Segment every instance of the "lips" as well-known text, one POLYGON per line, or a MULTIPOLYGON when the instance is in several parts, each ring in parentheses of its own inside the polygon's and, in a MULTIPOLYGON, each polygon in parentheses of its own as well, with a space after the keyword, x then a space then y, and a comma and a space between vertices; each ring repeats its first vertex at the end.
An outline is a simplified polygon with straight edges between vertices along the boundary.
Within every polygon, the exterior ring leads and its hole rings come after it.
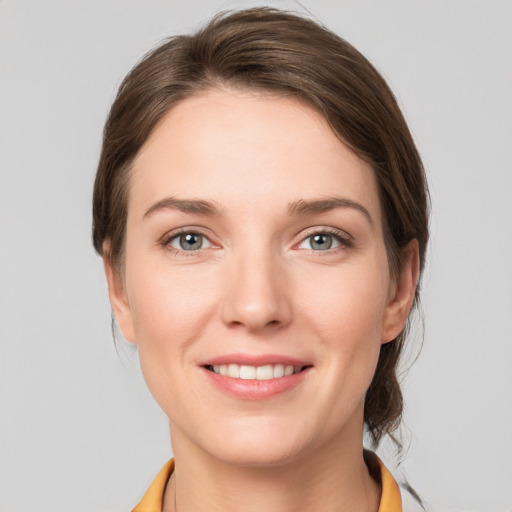
POLYGON ((308 362, 286 356, 266 355, 255 356, 243 354, 232 354, 214 358, 203 362, 200 366, 208 380, 213 386, 223 392, 240 399, 251 400, 258 400, 267 399, 284 393, 298 386, 310 372, 312 365, 308 362))

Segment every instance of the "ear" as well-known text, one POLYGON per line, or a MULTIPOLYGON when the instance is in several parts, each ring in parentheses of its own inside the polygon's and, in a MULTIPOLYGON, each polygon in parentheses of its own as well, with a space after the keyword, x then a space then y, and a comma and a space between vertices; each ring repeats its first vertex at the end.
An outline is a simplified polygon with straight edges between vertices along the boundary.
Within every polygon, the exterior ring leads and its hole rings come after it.
POLYGON ((102 254, 103 262, 108 285, 109 297, 113 312, 124 339, 135 344, 135 339, 133 319, 131 310, 126 293, 124 281, 119 271, 115 266, 111 258, 110 243, 104 241, 102 254))
POLYGON ((400 273, 392 284, 383 318, 381 343, 386 343, 395 339, 404 328, 414 300, 419 274, 419 247, 417 239, 412 239, 402 250, 401 260, 402 262, 400 273))

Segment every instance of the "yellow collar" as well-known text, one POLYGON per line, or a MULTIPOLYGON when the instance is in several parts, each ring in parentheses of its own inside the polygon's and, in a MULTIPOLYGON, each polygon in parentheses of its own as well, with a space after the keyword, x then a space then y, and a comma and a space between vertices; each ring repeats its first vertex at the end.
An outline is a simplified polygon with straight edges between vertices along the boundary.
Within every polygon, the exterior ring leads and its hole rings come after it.
MULTIPOLYGON (((156 477, 138 505, 131 512, 161 512, 162 508, 164 491, 169 478, 174 470, 174 459, 170 459, 163 467, 156 477)), ((398 486, 391 474, 381 461, 377 457, 381 472, 381 479, 382 489, 381 500, 378 512, 402 512, 400 493, 398 486)))

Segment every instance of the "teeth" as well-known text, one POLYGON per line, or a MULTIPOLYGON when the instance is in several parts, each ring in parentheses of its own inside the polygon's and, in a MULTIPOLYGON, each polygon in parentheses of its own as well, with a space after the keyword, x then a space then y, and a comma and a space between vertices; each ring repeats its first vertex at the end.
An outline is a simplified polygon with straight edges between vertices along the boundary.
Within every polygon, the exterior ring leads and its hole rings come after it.
POLYGON ((238 378, 246 380, 268 380, 285 376, 288 376, 299 372, 304 368, 301 366, 296 366, 279 364, 273 365, 255 366, 232 364, 226 365, 213 365, 212 369, 215 373, 234 378, 238 378))
POLYGON ((285 369, 284 365, 280 364, 278 364, 273 367, 273 374, 274 378, 278 378, 283 377, 285 373, 284 374, 285 369))
POLYGON ((240 378, 240 366, 236 364, 230 364, 228 365, 227 366, 227 376, 234 378, 240 378))
POLYGON ((239 374, 241 379, 256 379, 257 369, 258 368, 251 366, 242 365, 241 367, 240 365, 240 370, 239 374))
POLYGON ((272 365, 265 365, 267 366, 263 366, 257 367, 256 372, 256 379, 259 380, 269 380, 273 378, 273 369, 272 365))

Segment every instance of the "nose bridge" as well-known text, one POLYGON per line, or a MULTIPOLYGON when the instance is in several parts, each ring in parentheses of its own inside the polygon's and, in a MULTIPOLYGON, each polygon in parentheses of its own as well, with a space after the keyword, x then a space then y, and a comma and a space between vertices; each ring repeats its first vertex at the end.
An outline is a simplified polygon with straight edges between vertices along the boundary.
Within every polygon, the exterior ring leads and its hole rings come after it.
POLYGON ((254 331, 270 325, 283 325, 289 322, 291 317, 291 307, 287 290, 287 277, 279 252, 274 250, 270 243, 262 244, 248 243, 233 251, 229 264, 230 285, 223 304, 223 312, 224 322, 230 325, 244 325, 247 329, 254 331))

